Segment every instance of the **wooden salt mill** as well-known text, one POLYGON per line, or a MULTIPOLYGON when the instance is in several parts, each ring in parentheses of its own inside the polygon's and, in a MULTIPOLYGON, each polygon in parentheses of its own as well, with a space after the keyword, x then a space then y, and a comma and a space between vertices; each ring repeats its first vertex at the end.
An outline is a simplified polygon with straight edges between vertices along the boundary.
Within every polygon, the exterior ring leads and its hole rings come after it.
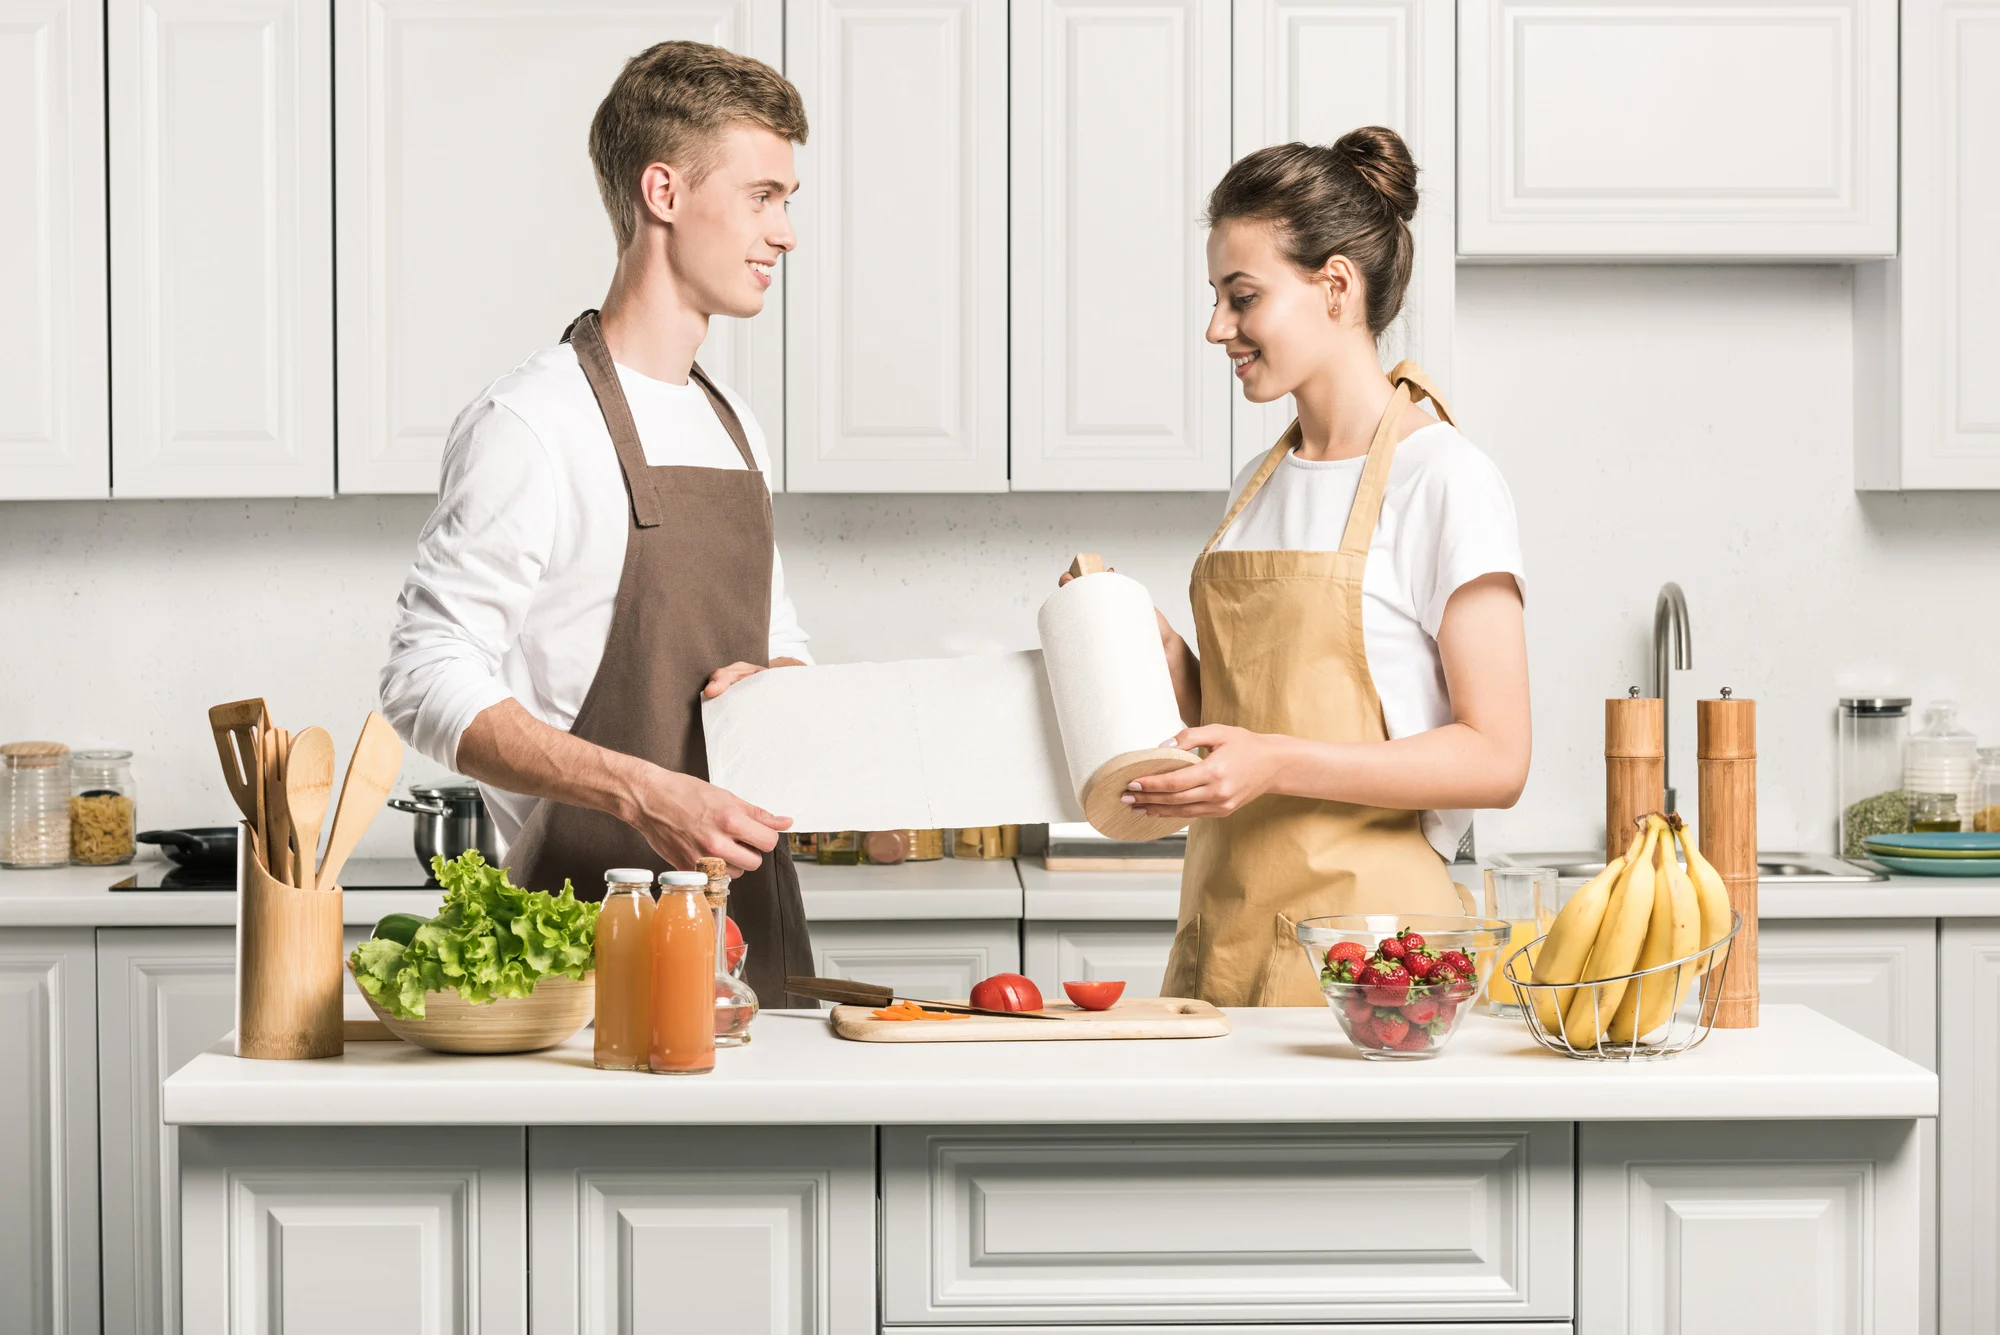
POLYGON ((1713 1025, 1723 1028, 1753 1028, 1759 1025, 1759 995, 1757 935, 1758 904, 1755 701, 1733 699, 1726 686, 1720 699, 1698 701, 1699 849, 1725 882, 1732 909, 1742 916, 1742 925, 1731 947, 1713 1025))
POLYGON ((1662 809, 1664 801, 1664 703, 1659 697, 1641 698, 1635 686, 1629 698, 1605 700, 1606 862, 1626 853, 1637 827, 1636 819, 1662 809))

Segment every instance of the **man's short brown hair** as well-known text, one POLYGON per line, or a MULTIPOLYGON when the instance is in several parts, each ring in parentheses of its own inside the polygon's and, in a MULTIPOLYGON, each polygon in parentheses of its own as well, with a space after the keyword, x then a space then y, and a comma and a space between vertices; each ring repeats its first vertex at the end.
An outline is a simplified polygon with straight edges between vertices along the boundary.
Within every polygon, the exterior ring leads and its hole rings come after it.
POLYGON ((759 125, 794 143, 805 143, 809 129, 801 97, 790 82, 764 62, 714 46, 690 41, 666 41, 653 46, 627 61, 592 119, 588 150, 621 253, 636 237, 639 179, 649 165, 661 161, 686 172, 697 185, 714 166, 720 133, 737 122, 759 125))

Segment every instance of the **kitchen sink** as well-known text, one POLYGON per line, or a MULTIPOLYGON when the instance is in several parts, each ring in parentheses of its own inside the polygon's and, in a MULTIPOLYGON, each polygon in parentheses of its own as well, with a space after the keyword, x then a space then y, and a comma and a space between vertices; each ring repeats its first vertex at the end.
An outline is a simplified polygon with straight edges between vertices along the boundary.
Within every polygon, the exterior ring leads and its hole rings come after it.
MULTIPOLYGON (((1888 880, 1886 874, 1847 862, 1827 854, 1765 851, 1758 854, 1759 883, 1802 884, 1861 884, 1888 880)), ((1501 867, 1552 866, 1563 880, 1583 880, 1594 876, 1603 870, 1606 860, 1595 852, 1563 851, 1501 854, 1491 858, 1492 865, 1501 867)))

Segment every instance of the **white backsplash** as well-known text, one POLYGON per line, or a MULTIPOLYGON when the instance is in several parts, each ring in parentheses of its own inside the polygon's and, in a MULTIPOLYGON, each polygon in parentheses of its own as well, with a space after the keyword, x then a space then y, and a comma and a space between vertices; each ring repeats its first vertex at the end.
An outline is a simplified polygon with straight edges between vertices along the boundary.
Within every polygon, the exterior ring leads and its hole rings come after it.
MULTIPOLYGON (((1653 596, 1663 580, 1679 580, 1690 602, 1696 668, 1675 681, 1675 775, 1690 808, 1695 794, 1693 700, 1725 685, 1760 702, 1760 805, 1765 846, 1831 849, 1834 699, 1859 689, 1956 696, 1973 730, 2000 743, 2000 625, 1986 591, 2000 574, 2000 493, 1859 495, 1852 489, 1850 279, 1843 267, 1460 268, 1455 410, 1468 434, 1497 457, 1516 495, 1526 548, 1536 739, 1534 775, 1518 809, 1479 817, 1482 850, 1590 846, 1602 839, 1601 699, 1648 681, 1653 596)), ((203 716, 208 704, 261 692, 285 726, 328 725, 344 753, 373 697, 396 594, 429 503, 420 497, 330 500, 0 504, 0 741, 36 737, 133 748, 143 826, 214 823, 233 816, 203 716)), ((1151 587, 1171 620, 1188 630, 1187 570, 1222 508, 1219 495, 780 496, 779 537, 795 599, 821 661, 961 654, 1034 643, 1034 608, 1077 549, 1091 549, 1151 587)), ((408 849, 406 818, 387 812, 369 833, 362 854, 395 856, 408 849)), ((438 772, 413 754, 406 778, 438 772)))

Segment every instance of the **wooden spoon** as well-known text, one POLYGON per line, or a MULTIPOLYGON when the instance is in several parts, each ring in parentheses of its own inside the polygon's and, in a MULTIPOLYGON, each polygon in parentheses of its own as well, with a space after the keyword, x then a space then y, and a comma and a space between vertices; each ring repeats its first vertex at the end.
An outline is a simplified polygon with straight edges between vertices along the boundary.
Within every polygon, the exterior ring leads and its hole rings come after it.
POLYGON ((320 865, 315 884, 323 890, 336 888, 340 873, 366 829, 387 799, 401 769, 402 745, 387 720, 372 710, 365 720, 342 784, 323 861, 320 865))
POLYGON ((285 778, 288 815, 294 831, 297 854, 294 882, 302 889, 313 890, 317 884, 314 868, 321 830, 330 805, 335 763, 334 745, 328 731, 314 725, 292 739, 285 778))

